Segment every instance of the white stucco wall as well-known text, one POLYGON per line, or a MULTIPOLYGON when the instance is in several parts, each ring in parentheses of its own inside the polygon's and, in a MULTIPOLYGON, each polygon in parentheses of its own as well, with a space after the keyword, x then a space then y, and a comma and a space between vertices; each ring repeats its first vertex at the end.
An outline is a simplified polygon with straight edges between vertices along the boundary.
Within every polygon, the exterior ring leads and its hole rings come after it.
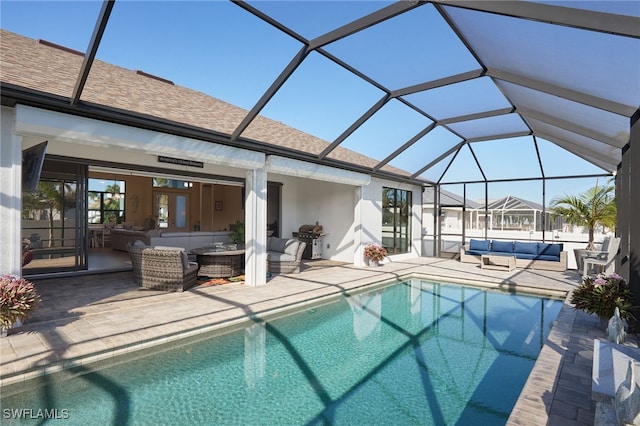
POLYGON ((352 263, 354 251, 353 233, 354 229, 354 195, 356 187, 349 185, 344 185, 319 181, 303 180, 298 186, 298 198, 300 205, 298 216, 301 225, 318 223, 323 226, 323 230, 326 235, 323 238, 323 258, 352 263))
POLYGON ((382 190, 383 186, 412 191, 414 203, 412 221, 412 253, 404 255, 396 255, 392 257, 398 259, 407 256, 419 256, 422 252, 422 208, 421 204, 422 196, 421 187, 377 179, 373 179, 370 184, 361 187, 311 179, 297 178, 270 173, 269 180, 282 183, 282 236, 289 237, 303 224, 321 224, 325 233, 323 240, 323 258, 362 265, 362 246, 369 243, 381 243, 382 227, 382 190))

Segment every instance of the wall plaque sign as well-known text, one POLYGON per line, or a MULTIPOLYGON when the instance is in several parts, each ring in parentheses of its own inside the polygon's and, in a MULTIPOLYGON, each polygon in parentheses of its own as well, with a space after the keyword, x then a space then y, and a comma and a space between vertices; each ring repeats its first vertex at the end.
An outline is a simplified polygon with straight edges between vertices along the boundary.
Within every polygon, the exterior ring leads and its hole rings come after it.
POLYGON ((193 167, 203 168, 204 164, 203 162, 186 159, 175 158, 163 156, 158 156, 158 162, 175 164, 179 165, 183 165, 193 167))

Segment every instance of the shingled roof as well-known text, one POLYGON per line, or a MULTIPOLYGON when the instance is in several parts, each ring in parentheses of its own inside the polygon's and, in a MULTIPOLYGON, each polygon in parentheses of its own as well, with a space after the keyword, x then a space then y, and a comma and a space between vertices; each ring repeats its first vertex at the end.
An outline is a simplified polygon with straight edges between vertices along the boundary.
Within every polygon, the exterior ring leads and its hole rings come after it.
MULTIPOLYGON (((80 99, 83 103, 98 105, 125 112, 187 126, 229 137, 248 113, 248 111, 208 95, 137 70, 131 70, 95 59, 80 99)), ((0 82, 43 93, 70 99, 83 62, 83 53, 44 41, 31 39, 5 30, 0 30, 0 82)), ((330 144, 326 141, 265 117, 259 115, 242 134, 242 139, 228 143, 243 147, 243 141, 252 140, 264 145, 316 156, 330 144)), ((379 161, 339 146, 327 157, 337 162, 372 169, 379 161)), ((384 166, 383 171, 408 178, 409 173, 391 166, 384 166)))

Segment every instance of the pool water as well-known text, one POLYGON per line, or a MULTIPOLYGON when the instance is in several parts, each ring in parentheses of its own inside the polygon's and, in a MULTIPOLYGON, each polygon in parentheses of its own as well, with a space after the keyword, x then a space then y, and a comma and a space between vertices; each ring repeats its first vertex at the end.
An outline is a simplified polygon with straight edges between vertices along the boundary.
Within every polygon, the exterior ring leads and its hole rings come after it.
POLYGON ((25 409, 19 422, 23 424, 41 424, 44 417, 59 417, 54 422, 83 425, 126 424, 299 425, 303 424, 368 425, 501 425, 505 423, 532 368, 550 328, 562 305, 560 301, 413 279, 358 294, 283 317, 249 324, 245 329, 177 346, 148 355, 122 360, 108 367, 90 366, 40 378, 28 384, 31 388, 22 392, 23 385, 3 389, 1 400, 3 424, 13 424, 7 409, 25 409))

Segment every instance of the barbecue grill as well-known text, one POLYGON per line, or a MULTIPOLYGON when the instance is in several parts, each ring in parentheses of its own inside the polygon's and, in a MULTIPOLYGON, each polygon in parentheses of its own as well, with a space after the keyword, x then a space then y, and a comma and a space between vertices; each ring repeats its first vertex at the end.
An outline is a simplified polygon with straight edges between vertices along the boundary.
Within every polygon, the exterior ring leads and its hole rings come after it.
POLYGON ((303 259, 322 259, 323 229, 322 225, 315 224, 317 225, 302 225, 297 232, 293 232, 293 237, 298 239, 298 240, 306 243, 306 246, 302 256, 303 259))

